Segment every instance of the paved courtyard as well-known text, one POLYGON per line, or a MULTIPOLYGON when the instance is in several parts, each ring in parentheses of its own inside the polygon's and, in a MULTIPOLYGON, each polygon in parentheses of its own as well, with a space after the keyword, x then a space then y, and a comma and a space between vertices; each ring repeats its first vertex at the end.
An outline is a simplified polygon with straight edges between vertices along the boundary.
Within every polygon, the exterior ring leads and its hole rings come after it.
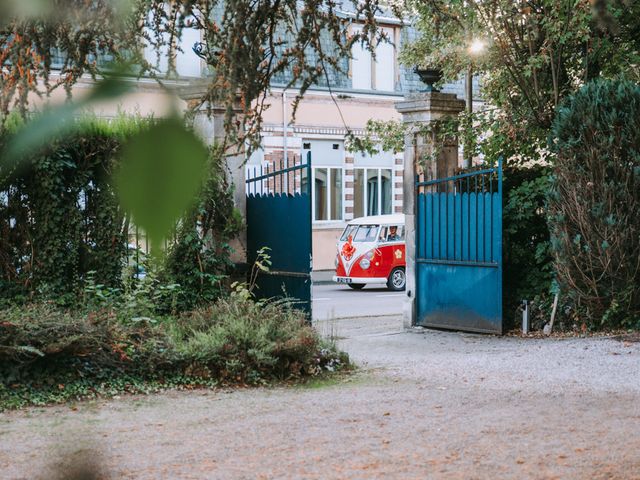
POLYGON ((355 375, 306 387, 174 392, 0 414, 0 477, 4 479, 56 478, 52 473, 87 460, 101 472, 100 478, 325 479, 426 479, 524 479, 640 479, 640 344, 607 339, 526 339, 428 331, 403 332, 398 316, 317 322, 318 329, 337 338, 361 368, 355 375))
POLYGON ((401 314, 406 294, 402 292, 389 291, 385 286, 367 286, 361 290, 353 290, 346 285, 332 284, 326 284, 318 285, 314 284, 312 293, 313 303, 313 317, 317 320, 326 320, 340 318, 373 317, 384 316, 397 316, 401 314))

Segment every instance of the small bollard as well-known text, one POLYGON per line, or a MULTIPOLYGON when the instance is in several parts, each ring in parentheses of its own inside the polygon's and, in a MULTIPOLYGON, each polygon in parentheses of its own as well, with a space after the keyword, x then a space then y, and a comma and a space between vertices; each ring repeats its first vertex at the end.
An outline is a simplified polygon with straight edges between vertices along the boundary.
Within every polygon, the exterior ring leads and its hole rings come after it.
POLYGON ((522 301, 522 330, 523 334, 528 334, 530 330, 529 307, 528 302, 529 301, 525 299, 523 300, 522 301))

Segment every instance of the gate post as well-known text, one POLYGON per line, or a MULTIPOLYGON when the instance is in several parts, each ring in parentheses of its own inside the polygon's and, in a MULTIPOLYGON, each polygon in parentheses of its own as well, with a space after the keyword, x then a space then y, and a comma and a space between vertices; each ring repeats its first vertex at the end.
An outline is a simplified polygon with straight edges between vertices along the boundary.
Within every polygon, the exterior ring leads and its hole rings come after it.
POLYGON ((437 158, 425 162, 436 147, 437 136, 432 133, 425 133, 424 128, 437 121, 450 117, 456 117, 465 107, 465 100, 458 99, 455 94, 450 94, 434 91, 409 94, 403 101, 395 103, 396 110, 401 113, 403 122, 407 128, 404 141, 403 212, 405 216, 406 260, 406 296, 403 308, 403 322, 406 329, 416 324, 416 200, 415 182, 418 174, 425 174, 427 180, 452 176, 459 164, 458 145, 458 138, 447 138, 447 143, 440 148, 437 158))
MULTIPOLYGON (((194 130, 206 145, 210 146, 224 141, 226 134, 224 128, 224 119, 226 112, 226 107, 219 105, 210 106, 205 104, 196 109, 193 113, 193 126, 194 130)), ((226 156, 228 181, 235 186, 234 193, 234 205, 246 217, 246 203, 245 186, 246 174, 244 166, 246 162, 244 153, 226 156)), ((179 93, 180 97, 185 100, 191 108, 199 104, 206 92, 207 84, 200 82, 193 82, 187 86, 180 88, 179 93)), ((246 246, 247 242, 246 227, 231 242, 232 251, 231 260, 237 264, 246 264, 247 260, 246 246)), ((241 110, 237 107, 234 112, 237 116, 241 114, 241 110)))

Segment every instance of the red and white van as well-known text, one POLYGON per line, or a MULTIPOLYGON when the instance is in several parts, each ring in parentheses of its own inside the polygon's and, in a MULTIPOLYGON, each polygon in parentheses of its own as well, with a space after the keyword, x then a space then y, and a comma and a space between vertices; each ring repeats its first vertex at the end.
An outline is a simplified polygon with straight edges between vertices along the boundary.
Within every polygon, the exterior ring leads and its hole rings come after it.
POLYGON ((363 217, 356 219, 348 223, 337 244, 336 274, 332 279, 338 283, 343 283, 354 289, 362 289, 366 284, 381 285, 385 284, 391 290, 404 290, 406 285, 405 264, 404 215, 400 214, 363 217))

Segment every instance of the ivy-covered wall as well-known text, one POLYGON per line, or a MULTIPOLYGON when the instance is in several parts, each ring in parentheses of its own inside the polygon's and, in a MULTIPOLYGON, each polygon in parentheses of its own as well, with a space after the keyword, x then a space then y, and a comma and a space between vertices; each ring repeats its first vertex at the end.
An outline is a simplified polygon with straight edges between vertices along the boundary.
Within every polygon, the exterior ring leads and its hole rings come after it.
MULTIPOLYGON (((114 171, 118 168, 120 149, 132 135, 149 125, 150 119, 123 117, 115 120, 84 119, 76 127, 73 134, 57 140, 24 163, 20 170, 10 171, 0 161, 0 305, 50 299, 61 305, 72 306, 80 303, 89 285, 93 292, 101 291, 115 302, 122 302, 123 293, 135 287, 133 268, 144 272, 145 285, 136 287, 141 294, 162 297, 163 288, 172 292, 174 305, 154 305, 159 312, 185 310, 215 301, 225 292, 225 281, 232 269, 230 241, 236 237, 242 227, 242 218, 233 201, 233 190, 227 179, 225 158, 220 147, 210 148, 206 174, 201 177, 201 187, 192 204, 177 223, 173 238, 166 242, 164 255, 151 257, 136 251, 135 243, 144 239, 144 233, 137 238, 130 234, 137 231, 120 205, 112 180, 114 171)), ((14 134, 10 132, 0 136, 0 156, 14 134)))
MULTIPOLYGON (((21 298, 27 300, 36 296, 54 299, 61 303, 68 303, 75 297, 87 272, 94 271, 95 282, 111 287, 120 286, 122 269, 126 261, 127 223, 110 181, 110 174, 116 166, 118 151, 123 140, 135 129, 141 128, 142 120, 121 119, 109 122, 92 119, 83 121, 78 131, 69 137, 55 141, 30 159, 22 169, 15 171, 0 170, 0 298, 21 298)), ((6 133, 0 140, 0 149, 6 145, 12 133, 6 133)))

